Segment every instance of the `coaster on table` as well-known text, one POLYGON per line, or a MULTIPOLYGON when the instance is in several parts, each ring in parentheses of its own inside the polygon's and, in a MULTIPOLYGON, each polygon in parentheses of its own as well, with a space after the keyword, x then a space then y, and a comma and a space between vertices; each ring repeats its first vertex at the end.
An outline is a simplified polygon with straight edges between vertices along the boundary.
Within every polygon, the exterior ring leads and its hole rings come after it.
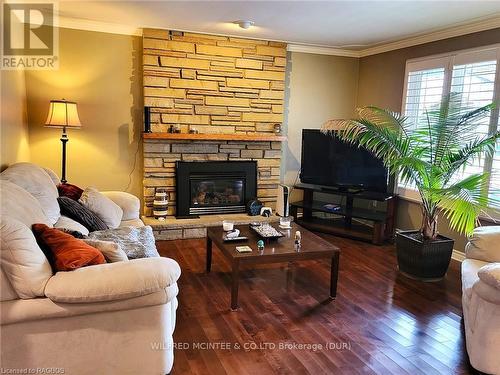
POLYGON ((245 253, 252 252, 252 249, 248 246, 236 246, 236 251, 240 253, 245 253))

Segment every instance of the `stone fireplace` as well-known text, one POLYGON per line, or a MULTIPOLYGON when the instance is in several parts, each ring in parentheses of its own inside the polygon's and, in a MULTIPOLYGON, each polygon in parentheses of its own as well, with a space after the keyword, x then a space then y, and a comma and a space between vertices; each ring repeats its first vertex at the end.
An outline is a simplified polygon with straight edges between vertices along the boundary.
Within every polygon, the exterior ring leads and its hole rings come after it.
MULTIPOLYGON (((178 216, 186 216, 187 211, 178 204, 179 192, 176 188, 176 162, 217 162, 248 161, 256 164, 256 197, 267 206, 275 207, 280 174, 282 136, 274 134, 276 124, 282 124, 283 118, 286 59, 286 43, 152 29, 144 29, 143 42, 143 64, 144 104, 151 108, 151 133, 144 134, 144 211, 146 216, 151 216, 155 190, 160 189, 167 190, 169 201, 168 215, 175 216, 178 208, 182 208, 178 216), (173 125, 180 133, 168 133, 173 125)), ((238 185, 226 186, 222 178, 212 183, 210 187, 220 199, 236 200, 237 194, 230 194, 230 190, 238 190, 238 185), (221 191, 227 190, 227 198, 221 191)), ((246 192, 244 199, 234 204, 240 211, 244 200, 251 199, 246 192)), ((198 204, 200 210, 208 208, 198 204)), ((212 202, 204 206, 213 206, 212 202)))

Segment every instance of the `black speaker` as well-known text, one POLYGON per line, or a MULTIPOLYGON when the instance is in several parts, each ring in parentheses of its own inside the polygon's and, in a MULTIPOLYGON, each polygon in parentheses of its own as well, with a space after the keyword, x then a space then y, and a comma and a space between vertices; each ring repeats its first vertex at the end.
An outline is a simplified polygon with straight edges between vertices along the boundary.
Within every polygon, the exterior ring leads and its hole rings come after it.
POLYGON ((152 132, 151 127, 151 114, 150 112, 151 108, 146 106, 144 108, 144 132, 146 133, 150 133, 152 132))

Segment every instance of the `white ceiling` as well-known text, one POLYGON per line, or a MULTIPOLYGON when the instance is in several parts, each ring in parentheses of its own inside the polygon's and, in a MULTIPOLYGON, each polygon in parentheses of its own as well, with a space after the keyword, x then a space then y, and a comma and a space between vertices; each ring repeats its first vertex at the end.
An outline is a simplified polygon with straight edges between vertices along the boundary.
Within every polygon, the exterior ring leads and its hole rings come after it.
POLYGON ((485 19, 500 18, 500 1, 425 1, 421 0, 405 1, 336 1, 102 1, 98 2, 78 1, 60 1, 59 6, 60 16, 116 24, 139 28, 148 27, 191 31, 284 41, 301 44, 315 45, 358 50, 370 47, 485 19), (254 21, 256 26, 248 30, 241 29, 230 22, 241 19, 248 19, 254 21))

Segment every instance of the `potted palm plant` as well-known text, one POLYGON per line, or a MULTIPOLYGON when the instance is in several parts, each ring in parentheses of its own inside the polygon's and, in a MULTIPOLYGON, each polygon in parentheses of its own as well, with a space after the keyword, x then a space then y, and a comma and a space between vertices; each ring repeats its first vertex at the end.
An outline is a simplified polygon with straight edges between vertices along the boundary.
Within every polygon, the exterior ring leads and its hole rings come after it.
POLYGON ((324 124, 323 131, 334 135, 345 141, 365 148, 381 158, 391 174, 398 176, 401 183, 409 184, 419 192, 421 200, 422 224, 419 230, 409 231, 399 231, 396 235, 396 245, 399 270, 408 276, 424 280, 434 280, 442 278, 446 272, 451 258, 454 241, 439 234, 438 229, 438 215, 443 214, 449 221, 451 229, 469 235, 477 224, 478 216, 488 208, 498 207, 499 203, 488 192, 487 185, 490 177, 488 173, 464 174, 463 169, 477 158, 491 157, 495 151, 495 145, 500 136, 500 131, 488 136, 478 132, 478 124, 490 115, 493 104, 473 109, 464 107, 464 102, 459 94, 450 94, 436 107, 425 111, 422 122, 415 124, 410 124, 407 118, 400 114, 372 106, 357 109, 358 118, 350 120, 331 120, 324 124))

